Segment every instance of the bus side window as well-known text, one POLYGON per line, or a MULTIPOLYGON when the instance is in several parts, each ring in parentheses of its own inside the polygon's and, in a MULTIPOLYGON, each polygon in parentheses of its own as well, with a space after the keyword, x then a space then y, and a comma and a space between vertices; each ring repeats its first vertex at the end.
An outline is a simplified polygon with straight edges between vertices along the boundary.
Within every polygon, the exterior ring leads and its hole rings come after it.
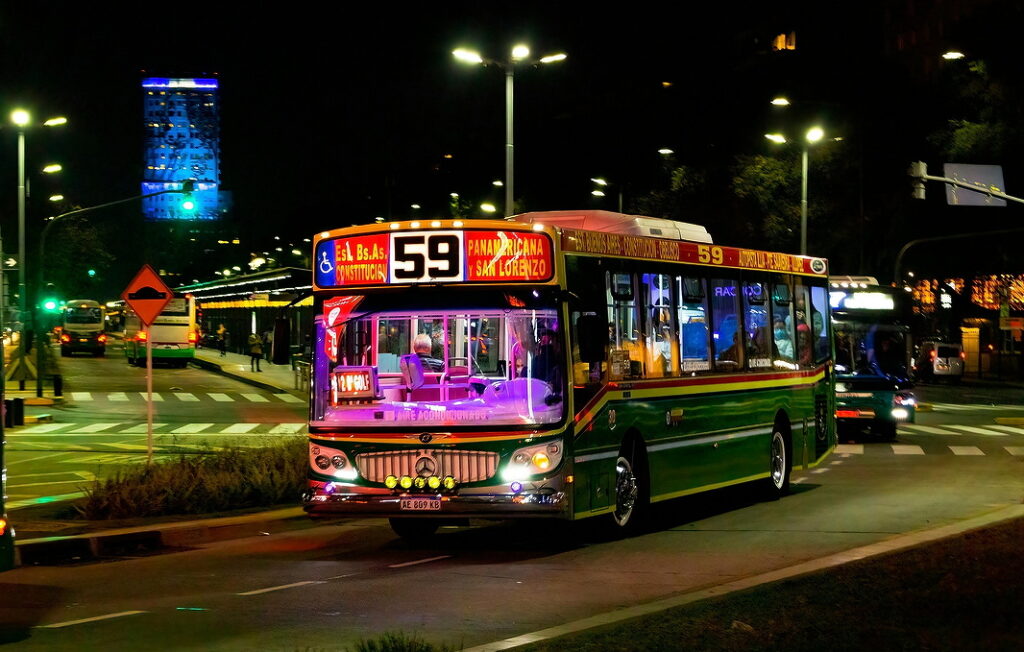
POLYGON ((748 335, 748 350, 747 361, 751 369, 768 368, 772 366, 772 355, 773 343, 766 299, 765 284, 758 282, 743 282, 743 292, 744 317, 748 335))
POLYGON ((797 360, 802 367, 812 365, 813 357, 812 349, 813 345, 808 312, 808 288, 800 283, 795 286, 792 324, 796 336, 795 343, 797 360))
POLYGON ((643 336, 639 330, 640 326, 637 301, 636 301, 632 274, 626 273, 609 272, 606 276, 608 297, 609 363, 609 380, 643 377, 643 336))
POLYGON ((775 353, 777 358, 790 363, 796 359, 795 336, 792 314, 792 304, 790 287, 785 277, 776 276, 772 288, 772 298, 771 311, 773 326, 773 337, 775 344, 775 353))
POLYGON ((710 297, 713 321, 713 341, 715 369, 719 371, 735 371, 744 368, 745 358, 742 324, 739 318, 739 280, 729 279, 712 279, 710 283, 710 297))
POLYGON ((675 279, 678 301, 676 320, 679 332, 680 360, 683 373, 689 374, 710 371, 709 352, 709 336, 706 289, 704 279, 692 277, 677 277, 675 279))
POLYGON ((810 327, 814 350, 814 363, 822 363, 830 358, 830 343, 828 330, 829 300, 827 288, 822 286, 811 286, 810 291, 811 298, 810 305, 810 327))
POLYGON ((654 378, 676 376, 679 369, 678 336, 672 317, 672 284, 670 276, 659 274, 643 274, 641 278, 646 292, 646 312, 648 316, 645 335, 648 348, 645 360, 646 376, 654 378))

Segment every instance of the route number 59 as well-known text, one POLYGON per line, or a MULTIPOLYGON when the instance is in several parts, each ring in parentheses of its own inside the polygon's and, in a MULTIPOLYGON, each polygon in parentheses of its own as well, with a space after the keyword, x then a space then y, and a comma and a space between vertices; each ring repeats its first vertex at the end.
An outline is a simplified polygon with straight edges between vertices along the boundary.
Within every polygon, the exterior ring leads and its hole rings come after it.
POLYGON ((698 245, 698 261, 701 263, 710 263, 718 265, 722 264, 724 259, 722 248, 717 246, 702 245, 698 245))
POLYGON ((456 282, 463 280, 463 234, 458 231, 437 231, 396 234, 391 234, 390 280, 394 283, 456 282))

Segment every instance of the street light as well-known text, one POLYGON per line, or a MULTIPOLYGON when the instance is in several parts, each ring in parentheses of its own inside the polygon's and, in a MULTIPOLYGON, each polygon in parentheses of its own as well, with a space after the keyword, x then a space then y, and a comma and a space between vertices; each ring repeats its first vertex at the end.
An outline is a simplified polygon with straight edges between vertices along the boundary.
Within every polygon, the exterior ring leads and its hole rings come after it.
MULTIPOLYGON (((606 196, 605 188, 609 187, 609 183, 606 179, 599 177, 595 178, 591 178, 591 180, 597 187, 592 190, 591 194, 596 197, 602 198, 606 196)), ((618 186, 618 212, 623 213, 623 194, 621 184, 612 184, 618 186)))
MULTIPOLYGON (((824 136, 824 130, 819 126, 814 126, 806 132, 802 145, 801 172, 801 202, 800 206, 801 216, 800 255, 807 255, 807 232, 808 158, 809 146, 820 141, 824 136)), ((784 135, 777 133, 765 134, 765 136, 770 141, 777 144, 784 144, 788 142, 784 135)))
POLYGON ((505 62, 486 58, 474 51, 462 48, 455 49, 452 54, 458 61, 474 65, 496 66, 505 72, 506 84, 506 147, 505 204, 504 208, 505 216, 509 218, 514 210, 513 187, 514 154, 513 105, 513 81, 515 66, 524 64, 536 66, 564 61, 568 56, 564 53, 558 53, 545 56, 531 61, 529 47, 519 43, 511 49, 509 60, 505 62))
MULTIPOLYGON (((25 253, 25 205, 26 199, 25 162, 25 130, 32 122, 31 114, 23 109, 15 109, 11 115, 11 120, 18 129, 18 190, 17 199, 18 203, 19 251, 19 286, 20 308, 23 313, 27 305, 26 281, 27 261, 25 253)), ((56 117, 44 121, 43 126, 53 127, 67 124, 67 119, 63 117, 56 117)), ((61 166, 56 166, 55 171, 59 171, 61 166)), ((28 346, 27 342, 22 346, 28 346)), ((36 263, 42 264, 41 260, 36 263)), ((41 373, 41 368, 37 373, 41 373)))

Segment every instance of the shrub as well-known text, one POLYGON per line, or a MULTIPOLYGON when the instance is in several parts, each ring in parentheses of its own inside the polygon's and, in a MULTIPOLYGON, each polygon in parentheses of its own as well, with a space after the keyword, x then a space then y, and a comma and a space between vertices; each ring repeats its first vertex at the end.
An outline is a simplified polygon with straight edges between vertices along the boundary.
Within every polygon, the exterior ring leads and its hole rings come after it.
POLYGON ((297 501, 305 483, 308 449, 307 441, 303 438, 263 447, 232 447, 203 454, 181 455, 173 461, 121 470, 111 477, 96 481, 85 489, 86 497, 80 511, 85 518, 95 520, 209 513, 255 507, 263 507, 297 501))
POLYGON ((409 636, 400 633, 386 633, 379 636, 375 639, 361 640, 356 644, 355 652, 451 652, 455 649, 445 645, 439 647, 424 641, 415 636, 409 636))

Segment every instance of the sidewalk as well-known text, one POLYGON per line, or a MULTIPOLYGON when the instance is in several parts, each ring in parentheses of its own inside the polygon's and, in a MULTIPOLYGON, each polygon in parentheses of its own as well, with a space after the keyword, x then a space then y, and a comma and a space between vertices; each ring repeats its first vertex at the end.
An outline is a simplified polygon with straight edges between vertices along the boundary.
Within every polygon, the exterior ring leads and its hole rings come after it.
POLYGON ((250 356, 236 353, 228 352, 222 355, 217 349, 198 348, 193 364, 209 370, 229 376, 238 380, 272 392, 282 393, 287 392, 303 398, 309 396, 308 377, 297 375, 290 365, 274 365, 264 359, 260 361, 260 372, 255 372, 251 370, 250 356))

